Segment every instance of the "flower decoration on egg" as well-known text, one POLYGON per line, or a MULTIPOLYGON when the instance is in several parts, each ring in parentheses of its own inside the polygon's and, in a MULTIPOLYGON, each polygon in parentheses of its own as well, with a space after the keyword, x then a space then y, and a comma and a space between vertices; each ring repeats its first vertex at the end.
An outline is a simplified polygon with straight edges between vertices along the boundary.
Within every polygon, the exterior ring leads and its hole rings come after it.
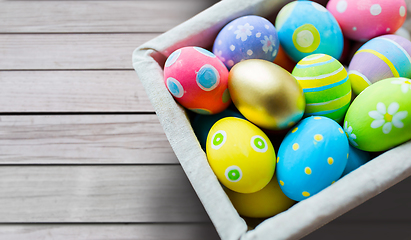
POLYGON ((274 49, 275 45, 275 42, 272 35, 268 36, 270 37, 264 36, 264 40, 261 40, 261 42, 263 45, 262 49, 265 53, 272 52, 272 55, 276 57, 277 51, 278 50, 274 49))
POLYGON ((344 130, 350 143, 354 146, 358 146, 358 145, 355 141, 356 137, 357 138, 355 134, 354 135, 352 126, 349 126, 347 121, 345 121, 344 126, 344 130))
POLYGON ((368 114, 370 117, 374 119, 371 124, 371 128, 378 128, 382 126, 382 131, 386 134, 390 133, 392 126, 396 127, 397 128, 403 128, 404 124, 403 124, 402 120, 407 117, 408 113, 407 111, 402 111, 398 112, 399 107, 400 107, 398 103, 394 102, 389 105, 387 109, 384 103, 380 102, 379 102, 376 107, 377 110, 370 111, 368 114))
POLYGON ((236 35, 236 39, 242 38, 241 39, 242 42, 246 41, 248 36, 251 36, 252 34, 251 30, 255 29, 254 28, 253 26, 248 23, 247 23, 243 25, 238 25, 237 27, 238 29, 233 33, 236 35))
POLYGON ((397 84, 401 85, 401 89, 403 93, 407 93, 410 89, 411 91, 411 81, 410 79, 406 79, 405 78, 401 79, 397 79, 390 82, 393 84, 397 84))

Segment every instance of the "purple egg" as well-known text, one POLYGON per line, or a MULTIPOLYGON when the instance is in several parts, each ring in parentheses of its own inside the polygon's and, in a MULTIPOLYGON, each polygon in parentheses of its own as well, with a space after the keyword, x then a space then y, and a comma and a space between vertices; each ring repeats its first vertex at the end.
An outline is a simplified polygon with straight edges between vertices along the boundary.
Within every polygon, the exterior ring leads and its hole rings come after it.
POLYGON ((349 76, 354 93, 358 95, 363 90, 370 85, 380 80, 393 77, 400 77, 411 78, 411 42, 405 38, 397 35, 390 34, 374 38, 364 44, 356 53, 351 60, 348 71, 349 76))
POLYGON ((263 59, 273 62, 278 52, 279 42, 277 32, 273 24, 263 17, 252 15, 248 15, 236 19, 227 24, 219 33, 215 40, 213 47, 213 52, 227 67, 229 69, 238 62, 249 59, 263 59))

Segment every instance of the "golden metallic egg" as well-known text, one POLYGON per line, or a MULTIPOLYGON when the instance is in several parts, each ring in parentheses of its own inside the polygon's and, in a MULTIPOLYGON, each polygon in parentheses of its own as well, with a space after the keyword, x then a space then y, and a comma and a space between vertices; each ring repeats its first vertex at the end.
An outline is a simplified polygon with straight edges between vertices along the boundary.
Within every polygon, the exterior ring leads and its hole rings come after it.
POLYGON ((251 59, 240 62, 234 65, 229 74, 228 85, 229 91, 233 102, 239 111, 250 121, 262 128, 275 130, 284 129, 293 125, 301 119, 304 113, 305 107, 305 100, 302 89, 298 82, 289 72, 277 65, 268 61, 257 59, 251 59))

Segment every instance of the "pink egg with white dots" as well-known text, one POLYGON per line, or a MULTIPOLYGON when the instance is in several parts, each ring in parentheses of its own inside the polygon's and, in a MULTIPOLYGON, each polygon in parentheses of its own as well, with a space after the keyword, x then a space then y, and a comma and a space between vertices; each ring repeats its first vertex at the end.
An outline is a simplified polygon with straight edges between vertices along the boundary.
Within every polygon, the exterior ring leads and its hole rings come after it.
POLYGON ((363 42, 384 34, 388 34, 395 33, 403 24, 406 18, 407 8, 404 0, 330 0, 327 4, 327 8, 334 16, 342 29, 344 36, 350 39, 363 42))
POLYGON ((228 89, 228 70, 224 64, 211 52, 205 49, 198 47, 184 47, 175 51, 168 57, 164 67, 164 77, 165 85, 176 101, 186 108, 200 114, 216 114, 226 109, 231 102, 230 95, 228 89))

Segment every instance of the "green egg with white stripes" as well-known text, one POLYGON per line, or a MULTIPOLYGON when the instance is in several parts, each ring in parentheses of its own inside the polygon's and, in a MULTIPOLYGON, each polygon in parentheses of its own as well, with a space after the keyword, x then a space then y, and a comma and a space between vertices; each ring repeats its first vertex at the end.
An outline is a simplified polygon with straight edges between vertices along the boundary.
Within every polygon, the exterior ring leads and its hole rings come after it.
POLYGON ((348 108, 351 100, 351 86, 346 69, 344 67, 337 59, 325 54, 314 54, 306 57, 299 61, 291 73, 297 80, 303 90, 306 102, 305 116, 324 116, 341 123, 348 108))

